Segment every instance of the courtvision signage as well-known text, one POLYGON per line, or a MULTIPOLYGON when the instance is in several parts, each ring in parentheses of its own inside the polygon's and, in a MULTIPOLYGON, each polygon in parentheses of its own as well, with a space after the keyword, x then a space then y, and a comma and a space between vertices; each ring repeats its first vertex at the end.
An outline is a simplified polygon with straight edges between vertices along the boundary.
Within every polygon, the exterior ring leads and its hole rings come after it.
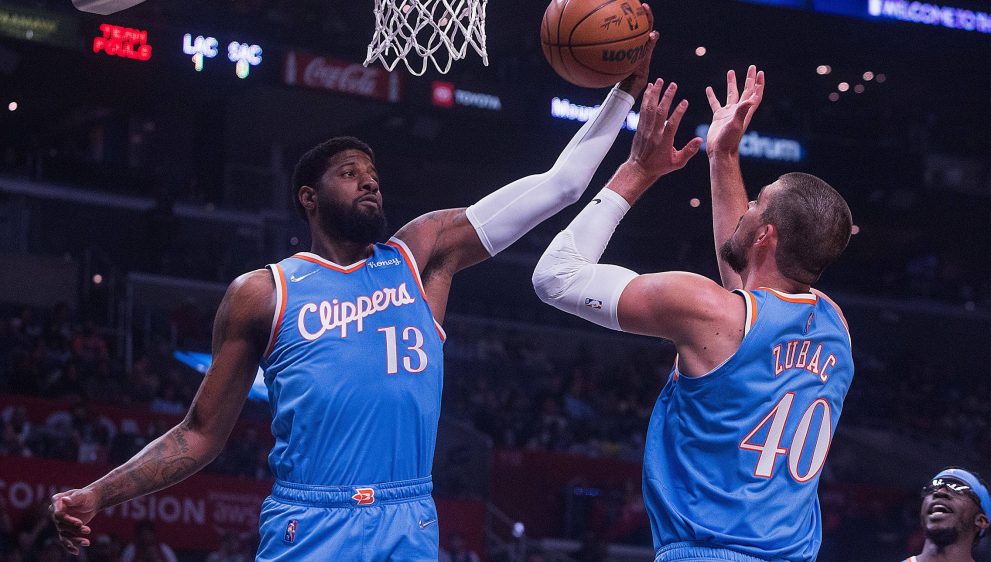
POLYGON ((457 106, 461 106, 493 111, 502 111, 502 100, 495 95, 470 91, 458 88, 452 82, 434 81, 432 85, 432 104, 437 107, 450 108, 457 106))

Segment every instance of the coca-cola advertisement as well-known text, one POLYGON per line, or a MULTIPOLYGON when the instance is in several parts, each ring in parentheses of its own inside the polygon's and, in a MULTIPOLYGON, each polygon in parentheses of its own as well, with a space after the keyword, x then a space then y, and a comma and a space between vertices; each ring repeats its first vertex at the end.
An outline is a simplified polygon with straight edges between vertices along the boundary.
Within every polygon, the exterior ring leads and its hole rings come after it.
POLYGON ((394 103, 400 101, 402 93, 402 75, 398 73, 391 73, 381 67, 366 67, 359 63, 314 54, 303 51, 288 51, 284 57, 283 72, 284 83, 288 85, 299 86, 371 98, 394 103))

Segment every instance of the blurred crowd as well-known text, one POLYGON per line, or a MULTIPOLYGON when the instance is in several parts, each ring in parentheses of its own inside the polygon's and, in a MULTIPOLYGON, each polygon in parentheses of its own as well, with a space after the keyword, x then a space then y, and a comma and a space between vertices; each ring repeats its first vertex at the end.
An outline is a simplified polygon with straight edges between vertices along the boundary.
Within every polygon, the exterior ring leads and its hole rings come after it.
MULTIPOLYGON (((675 355, 671 345, 627 345, 615 353, 606 353, 591 345, 577 345, 575 353, 555 353, 535 332, 490 326, 458 330, 447 344, 444 415, 467 423, 490 437, 495 446, 570 453, 590 457, 610 457, 638 462, 642 457, 647 424, 656 399, 671 370, 675 355)), ((28 420, 24 408, 6 408, 0 416, 0 454, 28 455, 84 462, 122 462, 168 428, 163 417, 143 428, 131 423, 118 428, 101 420, 89 405, 100 403, 139 408, 179 419, 185 412, 199 384, 202 375, 172 358, 168 342, 162 339, 140 354, 128 370, 111 350, 111 330, 88 321, 76 322, 68 306, 58 303, 49 310, 7 307, 0 315, 0 394, 26 395, 66 400, 66 407, 42 420, 28 420)), ((845 423, 894 430, 919 439, 952 441, 958 446, 991 458, 988 415, 989 379, 944 372, 946 367, 923 355, 887 354, 875 349, 854 348, 859 379, 871 384, 853 384, 844 414, 845 423)), ((267 478, 266 453, 271 437, 259 433, 257 424, 242 431, 210 468, 213 472, 267 478)), ((244 417, 264 422, 268 405, 249 401, 244 417)), ((172 318, 181 324, 182 314, 172 318)))
MULTIPOLYGON (((447 344, 443 413, 488 435, 496 447, 641 461, 649 416, 674 362, 674 349, 666 344, 622 345, 574 341, 567 352, 553 347, 553 340, 528 329, 472 323, 457 326, 447 344)), ((8 399, 0 411, 0 456, 27 456, 116 465, 131 457, 183 415, 202 376, 172 358, 168 341, 163 339, 138 355, 131 369, 125 369, 115 350, 112 329, 76 319, 70 307, 58 303, 49 309, 0 307, 0 398, 8 399), (148 423, 113 424, 97 412, 108 405, 153 413, 148 423), (17 403, 16 396, 43 397, 58 405, 41 420, 17 403)), ((860 384, 854 384, 844 414, 844 423, 896 431, 916 439, 948 442, 988 457, 988 382, 941 374, 944 367, 920 356, 888 356, 873 349, 855 349, 860 384)), ((844 446, 835 447, 823 479, 822 498, 824 529, 827 539, 823 560, 841 559, 867 542, 896 556, 910 551, 917 542, 917 497, 879 497, 867 502, 853 485, 860 485, 844 446)), ((641 545, 649 543, 649 526, 638 486, 629 481, 624 489, 596 490, 578 484, 562 492, 568 516, 562 527, 567 535, 583 542, 583 552, 595 553, 606 541, 641 545)), ((247 422, 207 472, 270 479, 266 458, 272 438, 264 432, 267 405, 249 402, 245 416, 247 422)), ((61 560, 41 505, 36 514, 17 522, 0 512, 0 561, 61 560)), ((125 560, 126 545, 114 536, 95 537, 89 560, 125 560)), ((251 552, 250 540, 231 535, 210 561, 235 561, 251 552)))

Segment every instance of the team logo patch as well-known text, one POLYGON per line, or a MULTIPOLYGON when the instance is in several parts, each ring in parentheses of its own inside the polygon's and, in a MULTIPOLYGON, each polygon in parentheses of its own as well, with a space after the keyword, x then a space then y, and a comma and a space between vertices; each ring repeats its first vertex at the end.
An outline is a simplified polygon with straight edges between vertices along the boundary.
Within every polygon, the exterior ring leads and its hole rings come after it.
POLYGON ((286 531, 284 537, 284 542, 289 543, 294 543, 297 529, 298 527, 298 520, 291 520, 287 525, 286 531))
POLYGON ((374 488, 356 488, 356 493, 352 497, 357 503, 357 505, 369 505, 373 504, 375 500, 374 495, 374 488))
POLYGON ((807 335, 813 323, 814 319, 814 312, 809 315, 805 328, 804 334, 806 334, 807 335))

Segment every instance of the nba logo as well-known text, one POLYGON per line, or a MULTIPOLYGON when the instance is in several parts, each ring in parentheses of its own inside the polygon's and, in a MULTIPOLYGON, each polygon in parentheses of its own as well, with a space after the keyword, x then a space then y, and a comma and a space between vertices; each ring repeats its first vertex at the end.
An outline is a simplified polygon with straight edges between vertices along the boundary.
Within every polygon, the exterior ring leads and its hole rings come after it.
POLYGON ((287 525, 286 531, 284 537, 284 542, 289 543, 294 543, 295 539, 296 532, 298 525, 298 520, 291 520, 287 525))

